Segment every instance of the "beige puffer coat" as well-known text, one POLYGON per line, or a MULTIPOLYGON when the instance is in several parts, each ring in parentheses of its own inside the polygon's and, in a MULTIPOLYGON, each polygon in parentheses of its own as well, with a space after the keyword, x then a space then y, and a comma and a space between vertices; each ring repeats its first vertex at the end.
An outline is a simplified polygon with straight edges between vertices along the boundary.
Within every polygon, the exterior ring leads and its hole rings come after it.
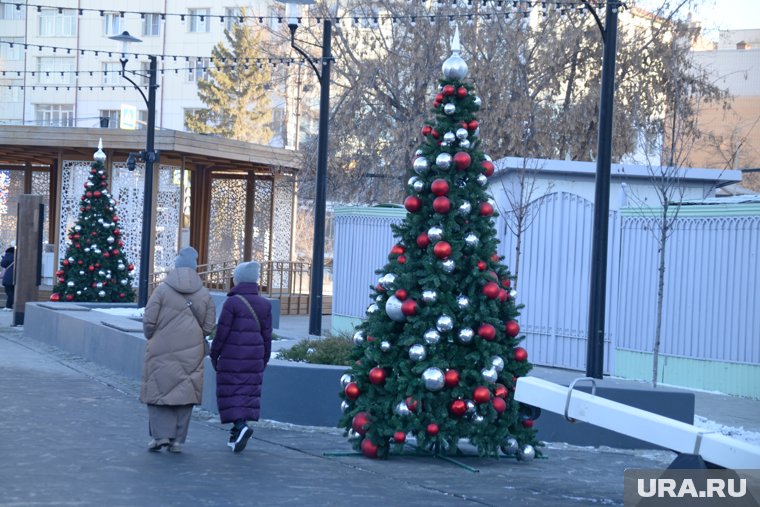
POLYGON ((168 274, 165 280, 153 292, 145 308, 143 319, 144 334, 148 341, 145 354, 140 399, 142 403, 158 405, 177 405, 200 404, 202 395, 204 348, 203 338, 215 329, 215 308, 208 291, 203 285, 196 271, 190 268, 176 268, 168 274))

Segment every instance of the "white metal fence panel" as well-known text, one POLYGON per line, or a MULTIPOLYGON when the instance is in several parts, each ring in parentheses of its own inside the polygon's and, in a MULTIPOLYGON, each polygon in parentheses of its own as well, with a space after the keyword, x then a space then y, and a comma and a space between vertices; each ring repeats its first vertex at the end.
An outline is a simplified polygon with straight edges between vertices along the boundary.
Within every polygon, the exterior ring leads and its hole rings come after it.
MULTIPOLYGON (((523 233, 521 258, 517 283, 517 303, 524 304, 519 321, 522 332, 526 334, 525 345, 534 364, 581 370, 586 368, 586 361, 591 244, 593 225, 593 203, 577 195, 561 192, 547 195, 533 203, 535 216, 529 227, 523 233)), ((614 259, 619 255, 619 239, 616 213, 610 213, 608 253, 607 306, 604 371, 608 372, 612 369, 613 347, 612 321, 615 317, 611 302, 616 301, 617 263, 614 259)), ((501 243, 499 253, 506 257, 505 262, 510 266, 514 265, 516 237, 505 226, 505 217, 500 217, 498 224, 501 243)))
POLYGON ((358 318, 366 318, 366 307, 371 303, 370 296, 370 287, 375 285, 379 276, 374 273, 387 263, 389 252, 395 241, 390 227, 392 223, 401 223, 402 217, 335 214, 334 223, 333 299, 332 312, 336 315, 358 318))
MULTIPOLYGON (((728 216, 724 217, 684 217, 677 220, 672 234, 666 243, 665 279, 661 344, 660 353, 675 356, 755 364, 760 363, 760 299, 757 295, 760 288, 760 216, 728 216)), ((619 335, 617 348, 645 352, 653 351, 656 316, 658 249, 656 238, 658 220, 652 217, 631 216, 622 218, 623 254, 621 258, 620 287, 620 310, 617 326, 619 335)))

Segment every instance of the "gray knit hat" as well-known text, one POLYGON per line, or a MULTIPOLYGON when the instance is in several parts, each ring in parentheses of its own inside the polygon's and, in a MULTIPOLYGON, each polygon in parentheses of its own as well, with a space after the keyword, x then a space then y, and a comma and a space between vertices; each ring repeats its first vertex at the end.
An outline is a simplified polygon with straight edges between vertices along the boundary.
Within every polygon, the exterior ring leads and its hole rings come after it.
POLYGON ((252 261, 250 262, 243 262, 236 267, 233 273, 233 280, 235 284, 244 283, 258 283, 259 277, 260 265, 258 262, 252 261))
POLYGON ((175 268, 188 267, 186 268, 196 269, 197 267, 198 252, 192 247, 186 247, 179 251, 179 255, 175 259, 175 268))

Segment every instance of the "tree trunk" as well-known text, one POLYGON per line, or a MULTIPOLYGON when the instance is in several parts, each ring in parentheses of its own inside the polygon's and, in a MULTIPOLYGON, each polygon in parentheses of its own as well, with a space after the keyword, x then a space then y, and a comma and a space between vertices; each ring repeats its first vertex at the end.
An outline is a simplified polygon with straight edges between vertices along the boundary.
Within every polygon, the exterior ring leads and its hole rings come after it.
POLYGON ((655 336, 655 340, 653 350, 653 359, 652 382, 653 388, 657 387, 658 364, 661 335, 665 273, 665 258, 667 237, 668 221, 668 206, 666 202, 663 209, 662 221, 660 225, 659 252, 658 280, 657 303, 657 310, 655 336))

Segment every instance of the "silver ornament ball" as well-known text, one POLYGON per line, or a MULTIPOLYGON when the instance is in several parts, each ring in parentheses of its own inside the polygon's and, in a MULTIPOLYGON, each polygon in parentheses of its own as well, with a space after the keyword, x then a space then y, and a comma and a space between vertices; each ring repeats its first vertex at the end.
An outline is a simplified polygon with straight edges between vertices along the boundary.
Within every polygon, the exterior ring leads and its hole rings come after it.
POLYGON ((463 140, 468 138, 469 134, 468 130, 464 128, 458 128, 455 134, 456 136, 459 140, 463 140))
POLYGON ((449 103, 444 105, 444 113, 448 115, 453 115, 456 111, 456 106, 453 104, 449 103))
POLYGON ((417 192, 421 192, 423 191, 425 187, 425 183, 423 181, 419 180, 413 184, 413 189, 417 192))
POLYGON ((466 415, 470 415, 474 414, 476 410, 476 406, 472 400, 466 400, 466 415))
POLYGON ((455 268, 455 263, 452 259, 447 259, 441 262, 441 264, 442 268, 445 273, 449 274, 453 272, 455 268))
POLYGON ((407 185, 413 187, 415 182, 419 180, 417 176, 412 176, 408 179, 407 184, 407 185))
POLYGON ((363 332, 362 331, 358 331, 356 332, 355 332, 352 339, 354 344, 358 345, 364 342, 365 337, 363 332))
POLYGON ((123 279, 120 281, 121 285, 126 286, 128 284, 128 280, 127 279, 123 279))
POLYGON ((98 292, 98 296, 102 298, 103 296, 104 298, 106 294, 105 291, 102 290, 98 292))
POLYGON ((491 357, 491 362, 493 369, 494 369, 498 372, 499 372, 503 371, 505 364, 503 358, 495 355, 491 357))
POLYGON ((402 322, 406 320, 406 316, 402 313, 402 302, 395 295, 390 297, 386 303, 385 309, 388 316, 393 320, 397 322, 402 322))
POLYGON ((449 143, 453 143, 456 139, 456 135, 452 132, 446 132, 443 137, 443 141, 449 143))
POLYGON ((340 408, 341 406, 341 412, 343 413, 347 412, 350 407, 349 403, 347 401, 343 400, 341 403, 340 408))
POLYGON ((475 414, 472 418, 472 421, 475 423, 480 424, 484 422, 484 418, 483 416, 479 414, 475 414))
POLYGON ((517 440, 513 437, 508 437, 500 444, 500 448, 503 454, 510 456, 516 454, 519 449, 519 445, 517 440))
POLYGON ((424 383, 426 388, 431 391, 437 391, 441 390, 444 386, 444 374, 442 370, 436 367, 429 367, 423 372, 422 377, 424 383))
POLYGON ((517 454, 518 460, 523 461, 532 461, 535 457, 535 450, 533 446, 529 444, 527 444, 521 448, 517 454))
POLYGON ((469 140, 465 139, 459 142, 459 146, 464 149, 466 149, 470 148, 471 144, 469 140))
POLYGON ((468 75, 468 67, 466 62, 459 55, 457 50, 452 55, 445 60, 442 66, 443 75, 448 79, 453 79, 462 80, 468 75))
POLYGON ((79 225, 75 225, 74 228, 76 232, 80 232, 81 230, 81 226, 79 225))
POLYGON ((477 176, 476 180, 480 186, 486 186, 488 181, 487 177, 483 174, 481 174, 477 176))
POLYGON ((424 290, 422 293, 422 301, 428 304, 432 304, 436 302, 437 300, 437 292, 433 290, 424 290))
POLYGON ((481 106, 481 100, 479 96, 475 96, 473 100, 473 104, 474 104, 476 110, 479 110, 481 106))
POLYGON ((461 328, 457 336, 458 341, 463 344, 467 344, 471 343, 474 337, 474 333, 473 329, 469 328, 461 328))
POLYGON ((344 373, 340 378, 340 384, 342 389, 345 389, 347 385, 354 381, 353 376, 347 373, 344 373))
POLYGON ((472 207, 470 202, 468 201, 464 201, 458 206, 457 211, 459 214, 465 216, 470 214, 471 212, 472 207))
POLYGON ((374 303, 370 304, 365 312, 369 315, 373 314, 378 311, 378 305, 374 303))
POLYGON ((428 171, 429 167, 429 164, 426 158, 422 157, 419 157, 414 160, 413 167, 414 171, 421 175, 428 171))
POLYGON ((74 287, 75 283, 72 281, 68 281, 67 284, 68 287, 74 287))
POLYGON ((452 318, 448 315, 443 314, 439 317, 436 322, 436 328, 441 332, 447 332, 453 329, 454 324, 452 318))
POLYGON ((498 377, 497 371, 492 367, 488 368, 481 369, 481 374, 484 380, 489 383, 495 383, 498 377))
POLYGON ((394 411, 397 415, 402 416, 407 416, 411 414, 411 411, 404 400, 402 400, 394 407, 394 411))
POLYGON ((437 226, 432 226, 434 227, 429 228, 427 232, 428 237, 431 241, 435 242, 441 240, 443 236, 442 237, 443 232, 441 228, 437 226))
POLYGON ((429 328, 431 329, 426 330, 423 336, 424 341, 428 344, 433 345, 439 343, 441 337, 438 331, 433 328, 429 328))
POLYGON ((470 233, 466 235, 464 239, 467 246, 473 248, 478 246, 479 242, 479 238, 474 233, 470 233))
POLYGON ((436 166, 441 169, 449 169, 452 162, 452 158, 450 154, 446 153, 439 153, 436 158, 436 166))
POLYGON ((410 347, 408 352, 409 358, 413 361, 418 362, 424 360, 426 357, 426 352, 424 346, 419 344, 415 344, 410 347))
POLYGON ((464 310, 468 308, 470 303, 470 302, 469 298, 463 295, 459 295, 456 299, 457 305, 460 309, 464 310))
POLYGON ((387 341, 382 341, 380 345, 380 347, 381 351, 386 352, 390 350, 391 346, 391 344, 387 341))

